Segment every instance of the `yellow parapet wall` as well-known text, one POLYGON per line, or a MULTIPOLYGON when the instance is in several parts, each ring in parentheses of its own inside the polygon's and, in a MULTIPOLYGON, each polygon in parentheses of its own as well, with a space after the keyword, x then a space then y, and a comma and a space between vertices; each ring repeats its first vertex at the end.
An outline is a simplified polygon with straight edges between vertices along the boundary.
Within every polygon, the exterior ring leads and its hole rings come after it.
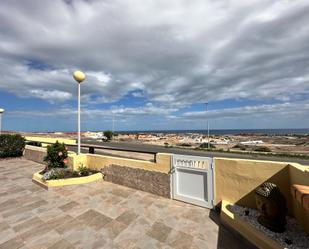
MULTIPOLYGON (((293 163, 289 165, 290 183, 292 185, 294 184, 305 185, 309 186, 309 166, 302 166, 298 164, 293 163)), ((291 204, 292 203, 293 214, 296 219, 302 224, 308 234, 309 234, 309 212, 304 209, 301 205, 296 199, 292 198, 291 204)))
MULTIPOLYGON (((214 158, 215 166, 215 202, 217 205, 220 201, 225 200, 231 203, 235 203, 252 208, 255 208, 254 190, 260 185, 266 181, 271 181, 278 185, 289 202, 291 199, 289 192, 290 185, 289 178, 289 170, 288 163, 268 161, 239 159, 218 158, 214 158)), ((288 209, 291 210, 291 205, 288 209)))
POLYGON ((68 156, 68 166, 73 170, 77 170, 79 166, 83 166, 90 167, 89 163, 88 162, 87 154, 82 154, 78 155, 74 153, 73 153, 68 156))
POLYGON ((140 160, 123 158, 110 156, 98 155, 93 154, 69 155, 69 165, 72 169, 76 170, 81 164, 90 168, 99 170, 105 167, 113 164, 117 165, 130 167, 132 168, 136 168, 164 173, 170 173, 170 161, 171 155, 163 153, 158 153, 156 157, 158 161, 154 162, 140 160))
POLYGON ((76 144, 76 140, 72 139, 60 138, 56 138, 40 137, 26 136, 25 139, 31 141, 40 142, 44 144, 45 143, 55 143, 57 141, 61 143, 64 143, 68 145, 74 145, 76 144))
MULTIPOLYGON (((113 164, 123 166, 142 169, 164 173, 169 173, 171 165, 171 154, 161 153, 156 153, 156 162, 152 162, 143 160, 132 159, 117 157, 101 155, 93 154, 84 154, 78 155, 72 152, 68 155, 68 166, 74 170, 75 170, 81 165, 87 166, 88 168, 95 169, 99 170, 105 167, 113 164)), ((33 160, 33 154, 46 152, 46 148, 31 146, 27 145, 25 153, 27 159, 33 160)), ((39 162, 38 160, 35 161, 39 162)))

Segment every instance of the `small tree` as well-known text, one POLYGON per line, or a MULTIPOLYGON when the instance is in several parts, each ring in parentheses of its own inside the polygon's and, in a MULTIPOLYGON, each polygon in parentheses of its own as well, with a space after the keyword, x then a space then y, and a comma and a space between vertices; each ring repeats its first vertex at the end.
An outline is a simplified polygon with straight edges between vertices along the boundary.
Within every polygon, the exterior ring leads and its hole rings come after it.
POLYGON ((65 168, 67 163, 68 152, 66 147, 65 147, 64 143, 59 143, 57 140, 56 143, 52 145, 47 146, 47 154, 44 159, 45 162, 47 162, 47 168, 65 168))
POLYGON ((106 130, 108 131, 104 131, 103 135, 104 133, 104 135, 107 139, 108 140, 112 140, 113 136, 113 132, 110 130, 106 130))
POLYGON ((212 149, 216 148, 215 145, 214 145, 211 143, 210 142, 208 146, 208 142, 205 142, 201 144, 200 145, 199 147, 203 149, 209 149, 207 148, 212 149))
POLYGON ((253 148, 254 151, 259 152, 271 152, 271 149, 265 146, 257 146, 253 148))
POLYGON ((233 148, 243 150, 245 150, 249 147, 245 145, 238 143, 240 144, 235 144, 237 145, 233 146, 233 148))

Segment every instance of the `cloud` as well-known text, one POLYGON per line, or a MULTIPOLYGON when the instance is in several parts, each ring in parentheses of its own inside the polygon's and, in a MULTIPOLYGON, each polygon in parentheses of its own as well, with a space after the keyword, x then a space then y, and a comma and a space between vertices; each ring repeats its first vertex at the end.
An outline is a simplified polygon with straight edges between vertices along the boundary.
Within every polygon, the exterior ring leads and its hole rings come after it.
POLYGON ((0 17, 0 72, 2 76, 0 90, 14 93, 19 96, 42 97, 38 92, 42 92, 45 100, 52 101, 62 92, 69 99, 77 93, 70 73, 77 69, 84 70, 87 74, 87 81, 83 84, 82 93, 89 103, 115 102, 131 91, 139 91, 151 101, 163 105, 184 106, 199 102, 241 98, 252 99, 269 99, 288 100, 309 93, 309 26, 309 4, 307 0, 291 1, 284 0, 278 1, 263 0, 241 1, 214 1, 198 0, 189 3, 185 1, 143 0, 124 1, 120 0, 110 1, 59 1, 13 1, 5 0, 1 2, 0 17))
POLYGON ((46 91, 38 89, 33 89, 29 91, 29 94, 34 97, 50 101, 53 103, 54 102, 62 102, 68 100, 72 98, 72 94, 70 93, 56 90, 50 91, 46 91))
POLYGON ((226 108, 219 110, 202 111, 188 112, 183 113, 179 118, 194 120, 217 119, 233 119, 246 118, 244 119, 252 118, 258 120, 259 118, 268 119, 273 119, 277 116, 281 118, 289 119, 293 120, 297 120, 301 119, 303 123, 301 124, 306 124, 309 120, 309 115, 308 117, 309 109, 309 101, 300 101, 291 103, 289 102, 273 104, 265 104, 249 106, 245 106, 233 108, 226 108))
MULTIPOLYGON (((239 129, 270 128, 303 128, 308 127, 309 121, 309 101, 299 101, 294 103, 289 102, 273 104, 263 104, 230 108, 225 108, 220 110, 198 111, 179 113, 177 109, 169 108, 169 109, 164 106, 157 106, 151 103, 138 107, 113 106, 112 108, 90 108, 86 107, 82 108, 82 118, 83 128, 93 130, 105 129, 111 126, 113 117, 117 124, 117 130, 124 130, 137 129, 141 130, 150 129, 167 129, 166 124, 169 124, 168 129, 199 129, 207 127, 206 120, 210 122, 211 130, 216 129, 239 129)), ((61 123, 63 126, 63 121, 70 124, 68 130, 72 130, 72 126, 76 123, 76 108, 64 107, 50 109, 42 111, 36 110, 27 110, 11 111, 6 113, 6 118, 14 120, 18 119, 27 120, 37 120, 39 126, 44 120, 57 120, 56 124, 61 123)), ((58 129, 62 130, 64 128, 60 125, 58 129)), ((50 129, 55 130, 54 124, 50 129)), ((38 126, 40 130, 45 130, 38 126)))
MULTIPOLYGON (((81 108, 81 115, 88 119, 96 119, 100 118, 109 117, 108 118, 113 116, 121 118, 129 118, 158 115, 162 116, 163 115, 167 115, 178 110, 174 108, 170 108, 155 106, 151 103, 148 103, 144 106, 138 107, 132 108, 134 107, 113 106, 113 108, 105 109, 99 109, 81 108)), ((8 113, 9 116, 14 117, 25 117, 29 116, 34 117, 62 117, 60 118, 69 117, 74 117, 77 113, 76 109, 65 107, 54 109, 49 109, 48 111, 30 110, 24 110, 12 111, 8 113)))

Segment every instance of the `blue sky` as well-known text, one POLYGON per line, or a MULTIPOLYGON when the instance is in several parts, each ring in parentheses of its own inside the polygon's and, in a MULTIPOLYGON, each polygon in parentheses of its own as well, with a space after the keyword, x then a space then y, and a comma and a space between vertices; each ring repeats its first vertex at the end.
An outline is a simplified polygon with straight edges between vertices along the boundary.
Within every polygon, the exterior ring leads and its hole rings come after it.
POLYGON ((3 0, 0 9, 0 107, 6 110, 3 116, 3 129, 25 131, 74 131, 76 127, 76 95, 77 87, 72 77, 74 70, 83 70, 86 74, 86 80, 82 85, 82 130, 103 130, 112 128, 112 117, 114 116, 116 130, 193 129, 205 129, 208 117, 211 129, 303 128, 309 128, 309 30, 308 1, 263 0, 241 1, 162 1, 134 0, 129 3, 123 0, 107 1, 31 1, 13 1, 3 0), (205 112, 205 101, 209 102, 209 112, 205 112))

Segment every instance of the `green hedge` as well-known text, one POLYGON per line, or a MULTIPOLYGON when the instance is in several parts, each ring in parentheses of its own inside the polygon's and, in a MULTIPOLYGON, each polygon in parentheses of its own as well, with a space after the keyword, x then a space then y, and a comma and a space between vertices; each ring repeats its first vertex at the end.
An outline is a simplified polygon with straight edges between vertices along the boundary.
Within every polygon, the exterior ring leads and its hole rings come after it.
POLYGON ((18 157, 23 155, 23 153, 25 146, 25 138, 18 134, 12 135, 7 134, 3 134, 1 135, 0 136, 0 158, 11 157, 18 157))

